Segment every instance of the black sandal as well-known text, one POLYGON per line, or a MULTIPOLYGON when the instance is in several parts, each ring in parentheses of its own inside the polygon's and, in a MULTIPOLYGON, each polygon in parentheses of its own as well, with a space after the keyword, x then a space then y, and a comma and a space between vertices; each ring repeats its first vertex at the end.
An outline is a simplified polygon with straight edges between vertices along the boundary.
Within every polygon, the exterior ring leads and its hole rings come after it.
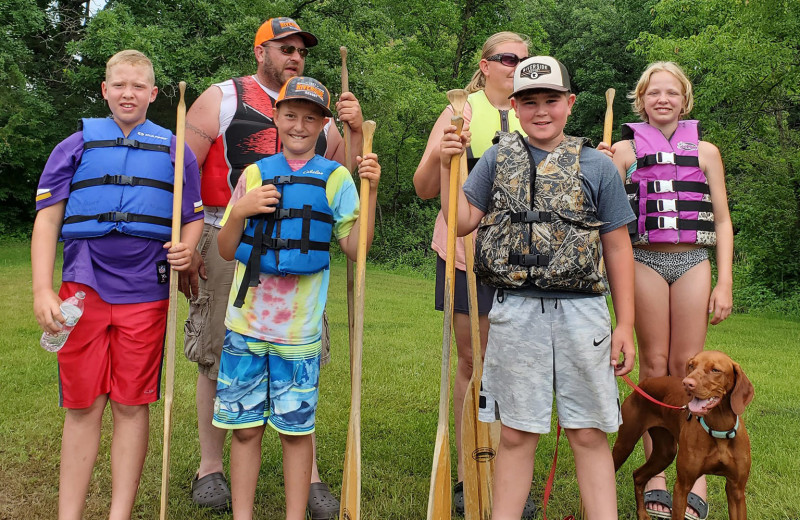
POLYGON ((200 479, 196 473, 191 485, 192 497, 192 501, 199 506, 209 508, 218 511, 226 511, 230 509, 231 503, 231 494, 227 483, 224 474, 220 472, 217 472, 206 475, 200 479))

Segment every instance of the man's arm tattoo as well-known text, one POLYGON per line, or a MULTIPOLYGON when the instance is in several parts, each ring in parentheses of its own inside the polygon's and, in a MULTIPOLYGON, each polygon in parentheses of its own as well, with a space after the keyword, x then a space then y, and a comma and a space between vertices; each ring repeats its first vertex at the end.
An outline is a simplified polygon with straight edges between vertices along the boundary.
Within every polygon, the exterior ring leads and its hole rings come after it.
POLYGON ((208 141, 213 144, 214 140, 214 138, 213 138, 207 134, 201 129, 195 126, 188 122, 186 122, 186 127, 190 130, 197 134, 208 141))

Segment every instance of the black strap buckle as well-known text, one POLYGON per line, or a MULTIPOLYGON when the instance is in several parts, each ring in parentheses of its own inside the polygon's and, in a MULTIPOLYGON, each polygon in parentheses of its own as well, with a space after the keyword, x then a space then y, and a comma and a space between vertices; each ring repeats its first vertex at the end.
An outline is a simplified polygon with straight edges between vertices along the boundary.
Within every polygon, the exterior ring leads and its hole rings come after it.
POLYGON ((289 244, 288 239, 282 238, 275 238, 270 240, 271 244, 268 247, 271 249, 289 249, 289 244))
POLYGON ((552 219, 552 214, 548 211, 541 211, 532 210, 528 211, 524 211, 515 213, 511 215, 511 222, 514 223, 523 222, 527 223, 538 222, 550 222, 552 219))
POLYGON ((133 148, 139 148, 139 142, 135 140, 124 138, 118 137, 120 138, 116 138, 116 145, 119 146, 125 146, 133 148))
POLYGON ((275 185, 284 184, 289 184, 293 182, 293 176, 289 175, 280 175, 282 176, 277 176, 273 178, 271 183, 275 185))
POLYGON ((291 209, 282 208, 278 208, 273 214, 274 218, 278 220, 291 218, 292 213, 291 209))
POLYGON ((112 211, 98 215, 97 220, 99 222, 112 222, 129 221, 129 213, 125 212, 112 211))
POLYGON ((103 184, 127 185, 134 186, 134 177, 123 175, 112 175, 106 174, 103 178, 103 184))

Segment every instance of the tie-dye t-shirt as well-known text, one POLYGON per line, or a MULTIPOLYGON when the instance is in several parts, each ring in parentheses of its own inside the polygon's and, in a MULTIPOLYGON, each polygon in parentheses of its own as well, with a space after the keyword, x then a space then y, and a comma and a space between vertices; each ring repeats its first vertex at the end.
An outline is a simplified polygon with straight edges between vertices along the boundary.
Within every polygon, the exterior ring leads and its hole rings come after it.
MULTIPOLYGON (((226 328, 243 335, 274 343, 293 345, 309 344, 321 338, 322 316, 326 304, 330 273, 329 269, 310 275, 294 275, 280 276, 261 273, 259 286, 249 288, 243 306, 237 309, 233 304, 243 279, 246 266, 237 260, 225 321, 226 328)), ((334 217, 333 235, 338 240, 348 236, 358 216, 359 204, 358 194, 350 173, 343 167, 339 167, 330 176, 326 186, 327 198, 334 217)), ((222 225, 226 223, 232 207, 247 191, 261 186, 262 178, 258 166, 252 165, 245 169, 233 194, 222 221, 222 225)), ((304 165, 306 161, 289 161, 290 168, 295 171, 304 165)))

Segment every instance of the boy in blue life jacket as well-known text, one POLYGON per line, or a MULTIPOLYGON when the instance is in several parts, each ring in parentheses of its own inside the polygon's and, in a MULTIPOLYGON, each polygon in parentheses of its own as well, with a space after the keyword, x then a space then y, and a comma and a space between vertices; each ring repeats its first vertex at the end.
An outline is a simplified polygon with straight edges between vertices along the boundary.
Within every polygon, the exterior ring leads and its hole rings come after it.
POLYGON ((203 228, 199 172, 194 154, 185 146, 181 243, 170 244, 176 139, 170 131, 146 120, 147 109, 158 93, 151 61, 139 51, 124 49, 109 59, 101 89, 113 118, 82 119, 82 129, 58 144, 48 159, 39 182, 36 200, 37 212, 31 242, 34 312, 41 328, 54 334, 65 321, 59 310, 60 301, 82 290, 85 294, 85 311, 58 355, 59 402, 66 410, 61 448, 58 518, 81 519, 100 440, 103 411, 109 402, 113 417, 112 460, 112 491, 109 519, 130 518, 147 450, 149 430, 149 404, 158 400, 168 303, 168 264, 176 271, 187 269, 203 228), (58 296, 53 290, 54 265, 59 238, 64 240, 62 282, 58 296))
MULTIPOLYGON (((482 384, 491 405, 481 411, 481 420, 492 421, 499 415, 502 426, 494 478, 492 520, 520 519, 531 484, 535 452, 540 434, 549 433, 554 393, 558 418, 573 449, 581 497, 590 519, 617 519, 614 467, 606 435, 617 430, 621 419, 615 375, 629 373, 634 363, 633 258, 626 225, 635 218, 613 163, 604 154, 584 145, 585 139, 566 136, 563 131, 575 100, 565 66, 550 56, 536 56, 520 62, 514 70, 512 104, 528 139, 518 134, 499 134, 499 141, 480 158, 458 195, 458 235, 465 235, 477 228, 475 271, 484 283, 498 288, 492 311, 482 384), (614 332, 604 296, 609 283, 617 321, 614 332), (605 260, 608 282, 602 273, 601 258, 605 260)), ((450 157, 460 153, 465 143, 450 126, 441 145, 442 211, 447 214, 450 157)))
POLYGON ((359 226, 368 225, 371 244, 380 167, 374 153, 358 159, 360 177, 370 179, 370 219, 364 223, 358 214, 359 198, 349 171, 337 163, 315 154, 315 145, 328 117, 332 117, 328 90, 314 78, 294 77, 286 82, 277 97, 274 121, 283 150, 244 169, 224 215, 218 238, 219 254, 227 260, 237 259, 225 322, 228 330, 223 346, 213 421, 214 426, 233 430, 231 449, 231 487, 234 518, 251 518, 261 457, 261 442, 266 424, 278 431, 282 446, 287 520, 305 519, 313 454, 310 434, 314 431, 318 392, 322 324, 329 279, 329 242, 333 235, 349 258, 356 259, 359 226))

